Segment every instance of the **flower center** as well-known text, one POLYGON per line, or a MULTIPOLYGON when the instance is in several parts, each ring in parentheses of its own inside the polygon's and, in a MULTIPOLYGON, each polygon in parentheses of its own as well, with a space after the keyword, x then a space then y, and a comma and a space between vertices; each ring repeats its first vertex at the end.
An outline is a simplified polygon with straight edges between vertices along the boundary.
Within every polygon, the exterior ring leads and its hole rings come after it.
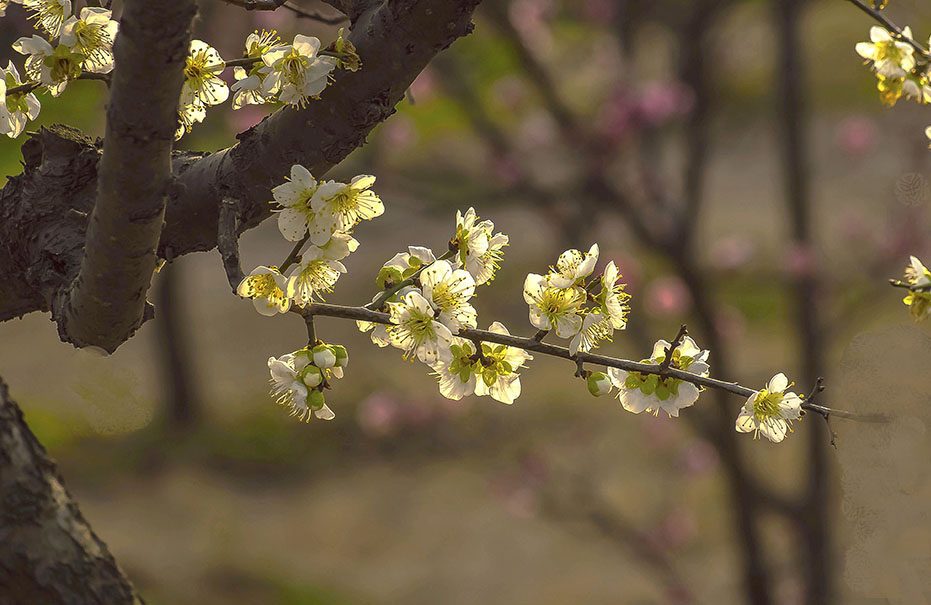
POLYGON ((765 421, 769 419, 780 417, 780 404, 784 397, 782 393, 775 392, 770 394, 764 388, 756 397, 753 404, 754 416, 758 421, 765 421))
POLYGON ((95 24, 89 24, 83 21, 78 21, 74 27, 74 34, 77 40, 77 44, 88 58, 92 58, 96 62, 106 62, 109 58, 109 49, 112 45, 112 41, 109 34, 106 30, 103 25, 95 24))

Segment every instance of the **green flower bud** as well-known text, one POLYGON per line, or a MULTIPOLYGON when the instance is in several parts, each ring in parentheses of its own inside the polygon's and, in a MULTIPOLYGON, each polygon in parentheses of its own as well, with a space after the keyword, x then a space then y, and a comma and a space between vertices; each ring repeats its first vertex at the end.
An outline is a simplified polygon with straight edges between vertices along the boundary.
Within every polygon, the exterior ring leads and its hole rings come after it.
POLYGON ((337 358, 330 346, 323 344, 321 344, 314 347, 313 352, 313 363, 319 368, 331 368, 336 366, 337 362, 337 358))
POLYGON ((323 392, 315 389, 310 391, 307 399, 307 403, 311 410, 317 411, 323 408, 325 404, 325 398, 323 392))
POLYGON ((349 358, 348 353, 345 347, 341 345, 333 345, 330 347, 336 358, 336 367, 347 367, 349 358))
POLYGON ((587 377, 587 388, 592 395, 597 397, 602 395, 609 394, 611 390, 611 383, 606 373, 602 372, 594 372, 587 377))
POLYGON ((323 376, 320 368, 313 366, 306 366, 301 373, 301 381, 307 386, 313 388, 318 386, 323 381, 323 376))

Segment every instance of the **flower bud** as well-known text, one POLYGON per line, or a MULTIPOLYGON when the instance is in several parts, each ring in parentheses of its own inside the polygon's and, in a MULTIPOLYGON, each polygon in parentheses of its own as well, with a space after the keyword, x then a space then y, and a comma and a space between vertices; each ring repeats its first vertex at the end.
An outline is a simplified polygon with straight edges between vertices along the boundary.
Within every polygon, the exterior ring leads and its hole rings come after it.
POLYGON ((348 353, 345 347, 341 345, 333 345, 330 347, 336 358, 336 366, 342 368, 348 366, 348 353))
POLYGON ((310 409, 316 411, 322 409, 325 405, 325 398, 323 392, 315 389, 310 391, 307 400, 308 405, 310 409))
POLYGON ((320 344, 313 348, 313 364, 319 368, 331 368, 337 365, 337 358, 330 346, 324 344, 320 344))
POLYGON ((322 382, 323 378, 322 372, 319 367, 309 365, 302 370, 301 381, 307 386, 312 388, 317 386, 322 382))
POLYGON ((589 392, 596 397, 611 393, 611 383, 606 373, 600 372, 594 372, 589 375, 587 379, 587 385, 589 392))

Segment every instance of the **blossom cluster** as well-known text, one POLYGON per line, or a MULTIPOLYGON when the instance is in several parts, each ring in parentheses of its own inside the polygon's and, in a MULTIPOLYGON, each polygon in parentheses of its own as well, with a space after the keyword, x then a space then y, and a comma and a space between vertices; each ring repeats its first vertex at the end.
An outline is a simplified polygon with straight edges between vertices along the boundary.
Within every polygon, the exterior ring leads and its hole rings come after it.
POLYGON ((914 47, 904 40, 913 38, 909 27, 903 28, 901 36, 891 34, 887 29, 874 25, 870 30, 870 42, 861 42, 856 44, 856 52, 870 63, 878 79, 877 86, 882 102, 892 107, 901 96, 917 100, 922 103, 931 103, 931 76, 928 71, 928 66, 919 64, 914 47))
POLYGON ((916 256, 910 256, 910 263, 905 270, 905 281, 910 290, 903 300, 904 304, 909 307, 909 312, 917 323, 931 314, 931 273, 916 256))
POLYGON ((62 93, 69 82, 85 72, 103 74, 111 72, 114 64, 112 46, 119 24, 111 18, 111 10, 97 7, 84 7, 77 16, 73 14, 71 0, 12 0, 23 5, 29 16, 43 34, 20 38, 13 43, 13 49, 26 56, 23 79, 11 60, 5 69, 0 69, 0 132, 14 139, 21 134, 27 122, 38 117, 41 105, 32 90, 41 89, 56 97, 62 93))
POLYGON ((175 139, 181 138, 196 123, 204 120, 207 107, 224 103, 232 93, 232 106, 235 110, 251 104, 265 104, 277 101, 296 107, 304 107, 312 99, 317 99, 329 83, 334 69, 358 70, 361 62, 352 44, 343 37, 342 29, 328 54, 321 54, 321 43, 318 38, 299 34, 289 43, 284 43, 274 31, 254 31, 246 38, 243 59, 234 68, 235 83, 229 86, 218 76, 227 68, 227 64, 213 47, 200 40, 192 41, 184 72, 185 80, 179 102, 179 126, 175 139))
POLYGON ((308 347, 283 356, 279 358, 271 357, 267 360, 271 376, 272 392, 278 403, 289 407, 292 415, 303 421, 309 421, 312 415, 324 420, 331 420, 336 416, 326 404, 323 391, 333 379, 343 378, 343 369, 348 363, 348 354, 344 346, 327 344, 318 341, 313 347, 308 347))
MULTIPOLYGON (((302 108, 312 99, 318 98, 330 81, 332 72, 338 68, 354 71, 361 68, 361 60, 341 29, 336 40, 324 51, 318 38, 297 34, 290 43, 283 42, 275 31, 255 31, 246 38, 243 57, 233 62, 235 83, 230 87, 219 75, 229 67, 215 48, 200 40, 192 40, 184 69, 184 80, 178 104, 178 127, 174 138, 179 139, 205 118, 208 107, 223 103, 232 95, 233 110, 252 104, 279 102, 302 108)), ((19 38, 13 45, 14 50, 27 56, 22 77, 11 61, 5 69, 0 69, 0 132, 14 138, 21 134, 27 122, 38 117, 41 105, 33 91, 40 90, 57 97, 64 91, 68 83, 86 73, 109 74, 114 66, 112 46, 119 27, 109 9, 90 6, 82 8, 79 15, 72 14, 72 0, 0 0, 0 17, 10 1, 21 4, 42 34, 19 38)))
POLYGON ((599 258, 599 247, 594 243, 586 254, 574 249, 561 253, 556 263, 546 275, 530 274, 526 277, 523 290, 524 299, 529 306, 530 323, 539 330, 554 331, 558 337, 570 340, 569 349, 572 354, 590 351, 606 340, 610 341, 615 330, 626 328, 629 296, 624 290, 625 284, 620 282, 621 275, 613 260, 607 264, 601 276, 586 283, 586 279, 592 274, 599 258), (597 287, 598 295, 591 294, 597 287))

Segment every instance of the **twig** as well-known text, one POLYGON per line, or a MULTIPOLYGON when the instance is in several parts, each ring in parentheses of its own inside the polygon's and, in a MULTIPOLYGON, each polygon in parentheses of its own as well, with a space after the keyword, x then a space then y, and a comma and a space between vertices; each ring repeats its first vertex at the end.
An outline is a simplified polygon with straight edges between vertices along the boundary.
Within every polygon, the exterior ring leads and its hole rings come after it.
POLYGON ((889 284, 894 287, 899 288, 903 288, 913 292, 926 292, 931 291, 931 284, 920 286, 894 279, 889 279, 889 284))
POLYGON ((228 280, 234 293, 245 276, 241 268, 238 237, 239 219, 239 201, 234 198, 224 197, 221 203, 219 210, 217 245, 228 280))
MULTIPOLYGON (((421 266, 414 274, 398 283, 384 290, 376 299, 361 308, 369 310, 375 310, 379 309, 397 292, 407 286, 412 285, 422 272, 425 269, 433 263, 429 263, 421 266)), ((445 260, 451 258, 457 253, 457 249, 451 249, 436 260, 445 260)))
MULTIPOLYGON (((717 389, 741 396, 745 399, 759 392, 738 384, 695 374, 675 368, 662 369, 659 364, 648 364, 596 354, 581 352, 574 355, 566 348, 541 342, 530 338, 470 328, 461 328, 456 335, 474 341, 480 341, 510 346, 579 363, 590 363, 645 374, 655 374, 673 377, 696 385, 717 389)), ((373 310, 366 307, 353 307, 322 303, 313 303, 296 312, 303 314, 326 316, 388 325, 392 325, 389 314, 373 310)), ((828 413, 847 419, 870 422, 887 422, 887 418, 881 415, 863 415, 850 412, 844 412, 825 407, 804 402, 801 408, 821 414, 828 413)))
MULTIPOLYGON (((8 89, 6 95, 20 94, 27 94, 42 86, 41 82, 28 82, 8 89)), ((111 75, 98 73, 83 72, 72 80, 93 80, 104 81, 109 88, 111 81, 111 75)))
POLYGON ((282 8, 289 10, 294 13, 299 18, 304 18, 311 19, 326 24, 333 25, 341 23, 348 20, 348 16, 341 14, 329 16, 321 14, 317 12, 295 6, 286 0, 220 0, 224 2, 244 8, 249 11, 272 11, 282 8))
POLYGON ((293 264, 299 261, 299 256, 302 249, 310 237, 309 233, 306 233, 303 238, 296 243, 288 255, 279 267, 279 272, 283 274, 293 264))
POLYGON ((316 345, 317 341, 314 322, 314 315, 311 313, 305 312, 301 314, 304 319, 308 337, 308 346, 313 347, 316 345))
POLYGON ((666 347, 664 359, 660 365, 661 373, 667 371, 669 368, 673 358, 673 353, 680 344, 682 340, 687 334, 687 328, 686 324, 681 324, 678 332, 676 336, 669 346, 666 347))
POLYGON ((891 33, 896 37, 907 43, 920 53, 927 58, 931 58, 931 53, 919 43, 910 37, 905 35, 903 30, 886 18, 883 14, 858 0, 847 0, 852 4, 869 15, 891 33))

